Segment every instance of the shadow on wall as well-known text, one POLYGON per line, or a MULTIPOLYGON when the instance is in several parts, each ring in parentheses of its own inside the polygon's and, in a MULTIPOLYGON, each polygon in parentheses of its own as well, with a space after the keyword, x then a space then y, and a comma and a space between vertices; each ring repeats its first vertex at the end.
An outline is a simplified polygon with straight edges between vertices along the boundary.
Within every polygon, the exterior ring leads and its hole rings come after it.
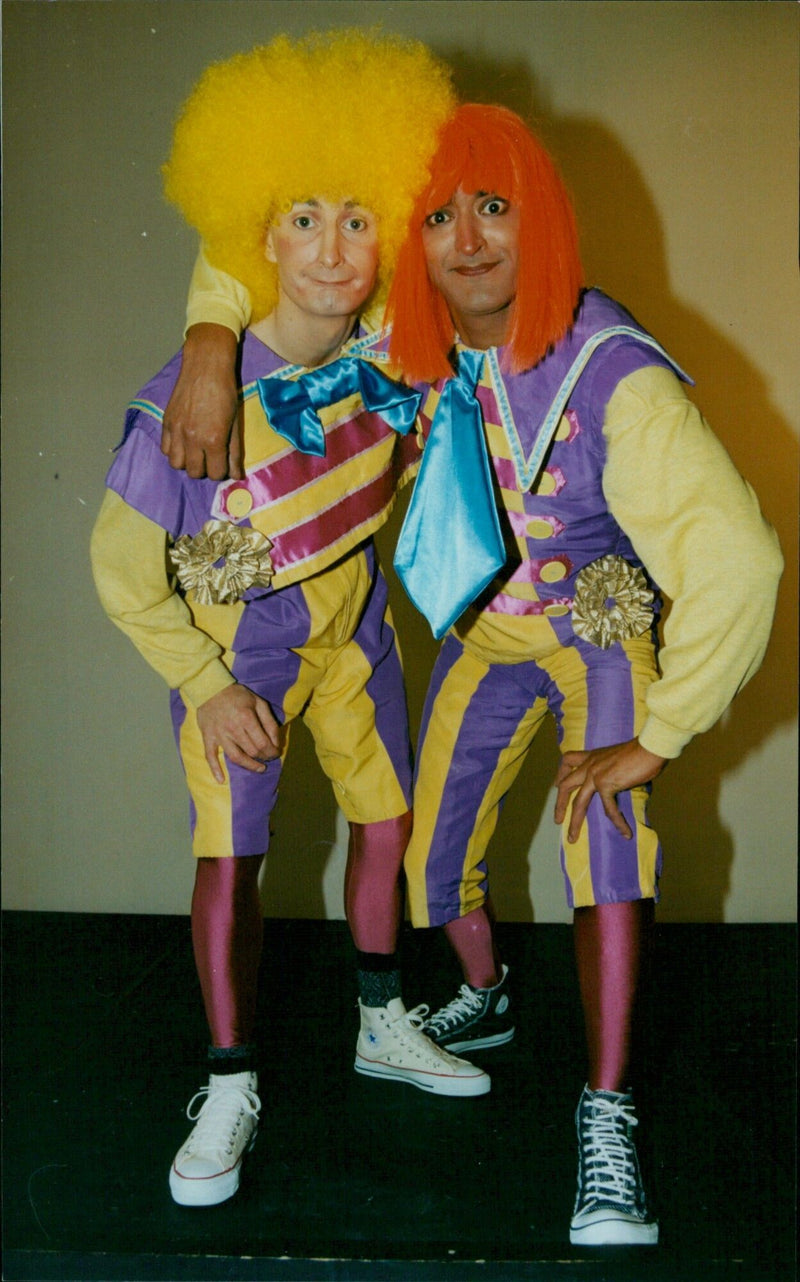
POLYGON ((558 157, 574 197, 583 238, 587 279, 621 300, 646 328, 655 334, 697 384, 689 393, 758 495, 766 517, 776 529, 786 562, 771 640, 762 669, 737 697, 728 712, 707 734, 698 737, 655 785, 652 817, 665 849, 665 893, 659 913, 661 920, 723 921, 734 853, 731 834, 719 818, 721 783, 777 729, 790 725, 797 714, 793 674, 797 669, 797 555, 794 522, 799 445, 790 425, 771 401, 763 374, 729 337, 672 294, 661 225, 642 175, 614 137, 602 126, 589 120, 552 121, 547 140, 558 157))
MULTIPOLYGON (((621 301, 695 379, 699 387, 691 395, 758 494, 779 536, 787 563, 771 645, 760 674, 744 689, 720 724, 692 744, 657 783, 652 813, 666 852, 666 891, 659 913, 661 919, 724 921, 734 853, 732 837, 719 816, 721 782, 777 729, 792 722, 796 709, 791 673, 796 672, 797 644, 795 625, 797 567, 793 524, 798 443, 787 422, 771 403, 763 375, 729 339, 671 293, 662 226, 644 178, 616 138, 603 125, 590 119, 558 118, 540 98, 525 64, 494 61, 443 51, 455 70, 460 96, 473 100, 502 102, 530 121, 557 159, 575 201, 587 279, 621 301)), ((503 886, 515 887, 514 901, 520 903, 519 887, 528 887, 528 852, 545 810, 558 760, 552 725, 541 733, 504 809, 490 853, 490 867, 496 867, 496 897, 502 917, 503 886)), ((278 810, 279 838, 265 872, 264 895, 267 911, 293 916, 289 874, 295 843, 303 843, 303 816, 316 766, 308 734, 296 734, 278 810)), ((426 685, 437 649, 426 623, 415 613, 390 571, 391 553, 405 506, 403 500, 378 542, 389 580, 395 620, 403 651, 413 735, 418 728, 426 685)), ((315 803, 323 807, 325 838, 319 840, 319 915, 324 915, 321 883, 328 851, 335 840, 335 806, 328 786, 321 781, 315 803)), ((514 918, 533 922, 536 908, 532 902, 514 918)), ((305 885, 300 899, 307 904, 309 887, 305 885)))

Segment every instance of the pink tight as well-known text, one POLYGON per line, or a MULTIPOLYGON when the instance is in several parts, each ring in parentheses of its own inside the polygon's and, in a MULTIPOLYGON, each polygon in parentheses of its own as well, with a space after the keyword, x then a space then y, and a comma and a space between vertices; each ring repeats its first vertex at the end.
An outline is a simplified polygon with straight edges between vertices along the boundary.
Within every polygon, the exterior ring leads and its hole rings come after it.
MULTIPOLYGON (((588 1084, 591 1090, 621 1091, 626 1088, 630 1055, 631 1033, 642 962, 654 915, 653 900, 641 900, 576 909, 574 915, 574 945, 585 1025, 589 1065, 588 1084)), ((493 936, 494 917, 488 900, 484 906, 446 924, 444 930, 461 963, 465 980, 475 987, 493 987, 499 980, 502 969, 493 936)))
POLYGON ((589 1064, 588 1086, 592 1090, 621 1091, 626 1089, 630 1054, 631 1032, 642 960, 654 914, 653 900, 639 900, 578 909, 574 912, 574 944, 584 1016, 589 1064))
POLYGON ((400 876, 404 854, 411 834, 412 814, 409 810, 398 818, 367 824, 351 823, 344 889, 345 913, 355 946, 360 952, 390 954, 395 952, 403 907, 403 900, 400 876))
MULTIPOLYGON (((258 881, 262 856, 198 859, 191 912, 194 954, 213 1047, 224 1048, 244 1045, 253 1041, 258 975, 263 935, 263 920, 258 881)), ((401 866, 411 830, 411 811, 398 818, 371 824, 351 824, 345 883, 345 911, 356 948, 364 952, 391 954, 395 952, 402 913, 401 866)))
POLYGON ((445 935, 459 958, 466 982, 477 988, 490 988, 499 983, 502 973, 502 966, 494 939, 493 929, 495 917, 488 897, 484 905, 459 918, 450 921, 444 925, 445 935))
POLYGON ((263 917, 259 894, 258 878, 263 856, 198 859, 191 911, 191 919, 194 953, 213 1047, 229 1047, 243 1045, 252 1041, 255 1016, 258 971, 263 937, 263 917))

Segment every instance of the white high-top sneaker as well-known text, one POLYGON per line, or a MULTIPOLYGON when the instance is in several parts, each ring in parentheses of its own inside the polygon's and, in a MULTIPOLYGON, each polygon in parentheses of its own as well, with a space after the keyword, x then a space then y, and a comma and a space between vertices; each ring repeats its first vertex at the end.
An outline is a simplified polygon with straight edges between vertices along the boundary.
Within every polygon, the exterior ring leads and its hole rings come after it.
POLYGON ((257 1076, 254 1071, 226 1075, 210 1075, 209 1084, 196 1093, 187 1108, 187 1117, 197 1123, 175 1157, 169 1176, 169 1187, 174 1200, 184 1206, 212 1206, 229 1199, 238 1189, 243 1158, 255 1142, 261 1104, 257 1092, 257 1076), (206 1099, 196 1113, 191 1110, 204 1095, 206 1099))
POLYGON ((370 1076, 408 1082, 422 1089, 443 1095, 468 1097, 486 1094, 491 1090, 491 1079, 482 1069, 441 1049, 421 1032, 428 1006, 420 1006, 407 1013, 401 998, 395 998, 384 1007, 375 1008, 365 1007, 359 1002, 361 1021, 355 1064, 356 1071, 370 1076))

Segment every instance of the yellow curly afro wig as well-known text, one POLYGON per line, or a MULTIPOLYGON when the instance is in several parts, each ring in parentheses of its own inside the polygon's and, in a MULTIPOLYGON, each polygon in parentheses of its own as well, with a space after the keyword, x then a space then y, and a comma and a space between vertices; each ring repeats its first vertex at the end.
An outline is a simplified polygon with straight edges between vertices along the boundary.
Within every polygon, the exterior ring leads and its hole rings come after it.
POLYGON ((352 199, 372 210, 379 220, 380 266, 376 296, 384 296, 416 196, 426 181, 438 131, 456 105, 448 68, 421 43, 372 31, 347 30, 312 34, 294 42, 285 36, 208 68, 183 107, 175 127, 171 155, 163 170, 166 195, 203 239, 209 261, 240 280, 250 290, 254 321, 271 312, 277 301, 277 269, 264 258, 265 233, 271 221, 295 201, 318 197, 333 201, 352 199))

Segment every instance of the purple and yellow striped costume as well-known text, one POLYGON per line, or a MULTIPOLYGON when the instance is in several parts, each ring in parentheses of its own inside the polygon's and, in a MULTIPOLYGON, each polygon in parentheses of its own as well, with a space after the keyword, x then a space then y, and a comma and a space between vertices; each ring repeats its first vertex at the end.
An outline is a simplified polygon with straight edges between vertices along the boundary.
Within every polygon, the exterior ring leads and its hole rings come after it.
MULTIPOLYGON (((603 424, 607 402, 621 379, 646 366, 676 367, 645 333, 612 335, 594 352, 573 388, 541 472, 532 472, 530 462, 539 428, 579 350, 596 332, 611 326, 639 329, 629 314, 598 291, 587 292, 571 334, 533 370, 514 377, 501 373, 496 349, 489 349, 476 395, 480 403, 508 556, 503 572, 447 635, 436 663, 427 696, 417 754, 414 833, 406 856, 411 916, 416 926, 441 925, 482 905, 488 890, 486 852, 504 799, 548 710, 555 715, 561 751, 589 749, 632 739, 642 729, 647 686, 657 679, 656 598, 651 627, 642 635, 603 648, 575 634, 572 621, 575 580, 583 568, 610 554, 637 568, 643 564, 609 509, 603 490, 604 445, 603 424)), ((566 843, 567 816, 562 835, 561 855, 569 907, 656 897, 661 858, 659 843, 645 816, 649 789, 639 788, 618 798, 635 837, 622 839, 594 798, 578 842, 566 843)), ((428 427, 439 397, 434 387, 423 409, 428 427)))
MULTIPOLYGON (((241 365, 246 479, 221 483, 192 479, 170 467, 159 446, 163 412, 178 373, 180 356, 173 358, 130 404, 124 441, 108 473, 107 486, 135 510, 163 529, 171 542, 196 535, 211 518, 253 528, 270 539, 274 576, 269 587, 250 587, 232 604, 201 604, 191 590, 184 595, 194 626, 221 646, 221 659, 234 678, 268 701, 277 720, 286 725, 300 715, 312 731, 320 764, 333 783, 336 798, 349 822, 368 824, 403 815, 410 807, 411 757, 402 670, 383 579, 371 537, 387 518, 398 486, 411 474, 419 456, 415 439, 399 438, 353 396, 320 412, 327 443, 323 459, 301 454, 270 428, 257 394, 256 379, 272 376, 292 377, 298 374, 248 331, 241 345, 241 365)), ((283 760, 271 761, 262 775, 225 762, 225 786, 212 780, 192 704, 175 688, 171 692, 173 725, 190 792, 195 855, 208 857, 247 856, 265 852, 269 844, 269 818, 276 799, 283 760)), ((376 341, 365 335, 354 347, 371 353, 376 341)))

